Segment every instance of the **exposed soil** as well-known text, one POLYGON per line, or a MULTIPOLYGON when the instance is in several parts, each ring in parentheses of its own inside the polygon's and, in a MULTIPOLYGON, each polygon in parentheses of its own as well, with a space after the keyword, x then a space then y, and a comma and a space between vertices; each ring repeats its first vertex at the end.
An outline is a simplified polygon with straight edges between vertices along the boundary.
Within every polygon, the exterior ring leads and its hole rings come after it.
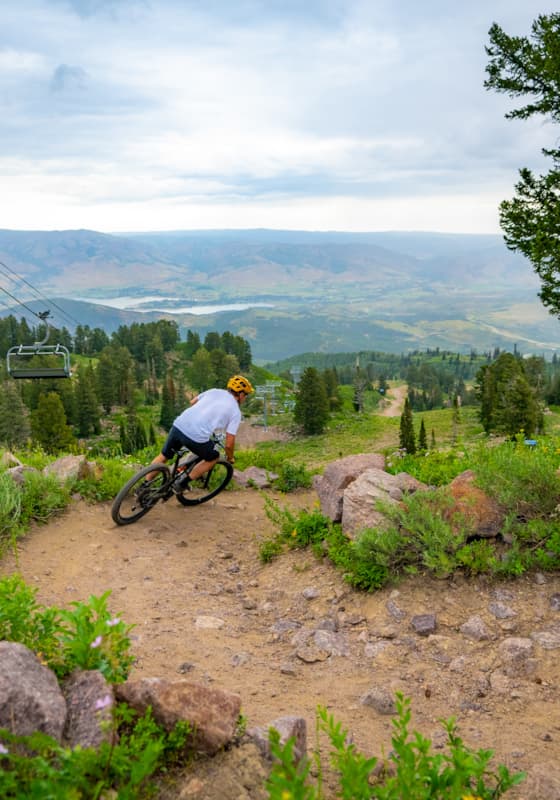
MULTIPOLYGON (((306 717, 310 747, 314 744, 315 710, 322 703, 351 733, 358 749, 379 756, 390 751, 391 718, 360 702, 374 687, 401 691, 412 700, 413 726, 440 747, 445 739, 439 719, 456 716, 461 737, 473 748, 494 748, 498 760, 515 770, 529 770, 530 780, 506 796, 528 800, 560 799, 560 707, 558 703, 560 614, 555 596, 560 593, 560 577, 532 575, 504 585, 460 578, 441 582, 418 577, 370 595, 352 591, 329 563, 316 560, 310 552, 291 551, 266 566, 259 561, 259 543, 275 532, 265 513, 263 495, 252 489, 235 489, 198 508, 184 508, 172 500, 133 525, 118 528, 111 520, 109 503, 90 506, 78 499, 64 515, 32 530, 21 542, 17 563, 12 555, 0 563, 0 573, 20 572, 28 583, 38 588, 38 599, 45 605, 63 605, 111 590, 110 608, 134 625, 133 648, 137 661, 131 677, 187 677, 238 693, 249 725, 262 725, 288 713, 306 717), (326 620, 335 621, 347 649, 343 656, 318 652, 316 661, 303 660, 293 635, 326 620), (506 675, 500 647, 507 637, 538 637, 544 631, 550 635, 535 641, 531 662, 506 675), (480 615, 491 634, 490 640, 473 641, 458 630, 472 615, 480 615), (434 636, 420 636, 410 627, 413 615, 435 613, 438 627, 434 636), (502 617, 490 609, 494 602, 510 610, 511 616, 502 617)), ((266 492, 283 506, 310 509, 317 500, 314 491, 284 496, 266 492)), ((247 448, 255 438, 274 437, 275 431, 244 428, 239 445, 247 448)))

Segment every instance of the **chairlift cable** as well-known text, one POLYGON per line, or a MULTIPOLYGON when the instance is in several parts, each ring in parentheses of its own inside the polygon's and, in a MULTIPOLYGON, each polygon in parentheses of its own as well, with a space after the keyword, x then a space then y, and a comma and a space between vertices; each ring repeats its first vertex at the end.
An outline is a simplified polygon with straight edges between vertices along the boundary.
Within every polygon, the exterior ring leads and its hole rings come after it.
POLYGON ((47 297, 22 276, 17 273, 2 261, 0 261, 0 267, 4 268, 14 275, 45 301, 59 310, 66 319, 77 325, 81 324, 55 302, 47 297))
POLYGON ((13 295, 7 290, 4 287, 0 286, 0 289, 19 305, 20 305, 36 317, 42 322, 44 322, 39 315, 39 314, 34 311, 28 306, 13 295))

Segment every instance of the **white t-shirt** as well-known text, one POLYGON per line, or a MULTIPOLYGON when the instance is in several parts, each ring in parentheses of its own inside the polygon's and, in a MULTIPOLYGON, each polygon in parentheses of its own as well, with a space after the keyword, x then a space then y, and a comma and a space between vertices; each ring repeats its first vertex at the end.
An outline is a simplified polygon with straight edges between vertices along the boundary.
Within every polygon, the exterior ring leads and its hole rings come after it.
POLYGON ((200 394, 195 404, 186 408, 174 421, 174 425, 186 436, 196 442, 207 442, 215 430, 224 430, 228 433, 236 435, 242 417, 239 404, 232 394, 222 389, 210 389, 200 394))

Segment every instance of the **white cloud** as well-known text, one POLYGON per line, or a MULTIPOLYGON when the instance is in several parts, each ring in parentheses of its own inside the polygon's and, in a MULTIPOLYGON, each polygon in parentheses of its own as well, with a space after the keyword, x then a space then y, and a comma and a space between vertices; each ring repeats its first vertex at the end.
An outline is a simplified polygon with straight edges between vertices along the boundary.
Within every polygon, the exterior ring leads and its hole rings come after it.
POLYGON ((411 0, 396 5, 388 0, 316 0, 305 4, 284 0, 193 3, 186 0, 23 0, 0 10, 0 104, 5 122, 0 129, 0 200, 3 228, 87 227, 113 231, 186 227, 302 227, 359 230, 387 228, 497 232, 497 205, 512 193, 519 166, 542 168, 540 149, 550 143, 555 132, 540 121, 522 122, 503 119, 511 101, 483 90, 486 35, 493 20, 514 34, 528 34, 532 18, 549 10, 535 0, 475 0, 466 6, 431 0, 419 5, 411 0))

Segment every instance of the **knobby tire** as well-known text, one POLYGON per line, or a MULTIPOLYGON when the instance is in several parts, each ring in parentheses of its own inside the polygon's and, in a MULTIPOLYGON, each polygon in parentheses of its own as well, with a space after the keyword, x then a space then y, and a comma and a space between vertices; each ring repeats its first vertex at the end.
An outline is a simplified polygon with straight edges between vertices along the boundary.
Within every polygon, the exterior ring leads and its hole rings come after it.
POLYGON ((206 502, 214 497, 224 489, 229 483, 233 475, 233 465, 224 459, 220 459, 209 472, 203 475, 199 478, 191 482, 185 491, 177 494, 177 499, 183 506, 194 506, 206 502))
POLYGON ((170 480, 170 472, 167 466, 160 464, 146 466, 138 472, 124 485, 115 498, 111 510, 111 515, 114 522, 119 525, 125 525, 133 523, 150 511, 165 494, 162 490, 170 480), (153 472, 157 473, 147 486, 143 486, 147 475, 153 472))

